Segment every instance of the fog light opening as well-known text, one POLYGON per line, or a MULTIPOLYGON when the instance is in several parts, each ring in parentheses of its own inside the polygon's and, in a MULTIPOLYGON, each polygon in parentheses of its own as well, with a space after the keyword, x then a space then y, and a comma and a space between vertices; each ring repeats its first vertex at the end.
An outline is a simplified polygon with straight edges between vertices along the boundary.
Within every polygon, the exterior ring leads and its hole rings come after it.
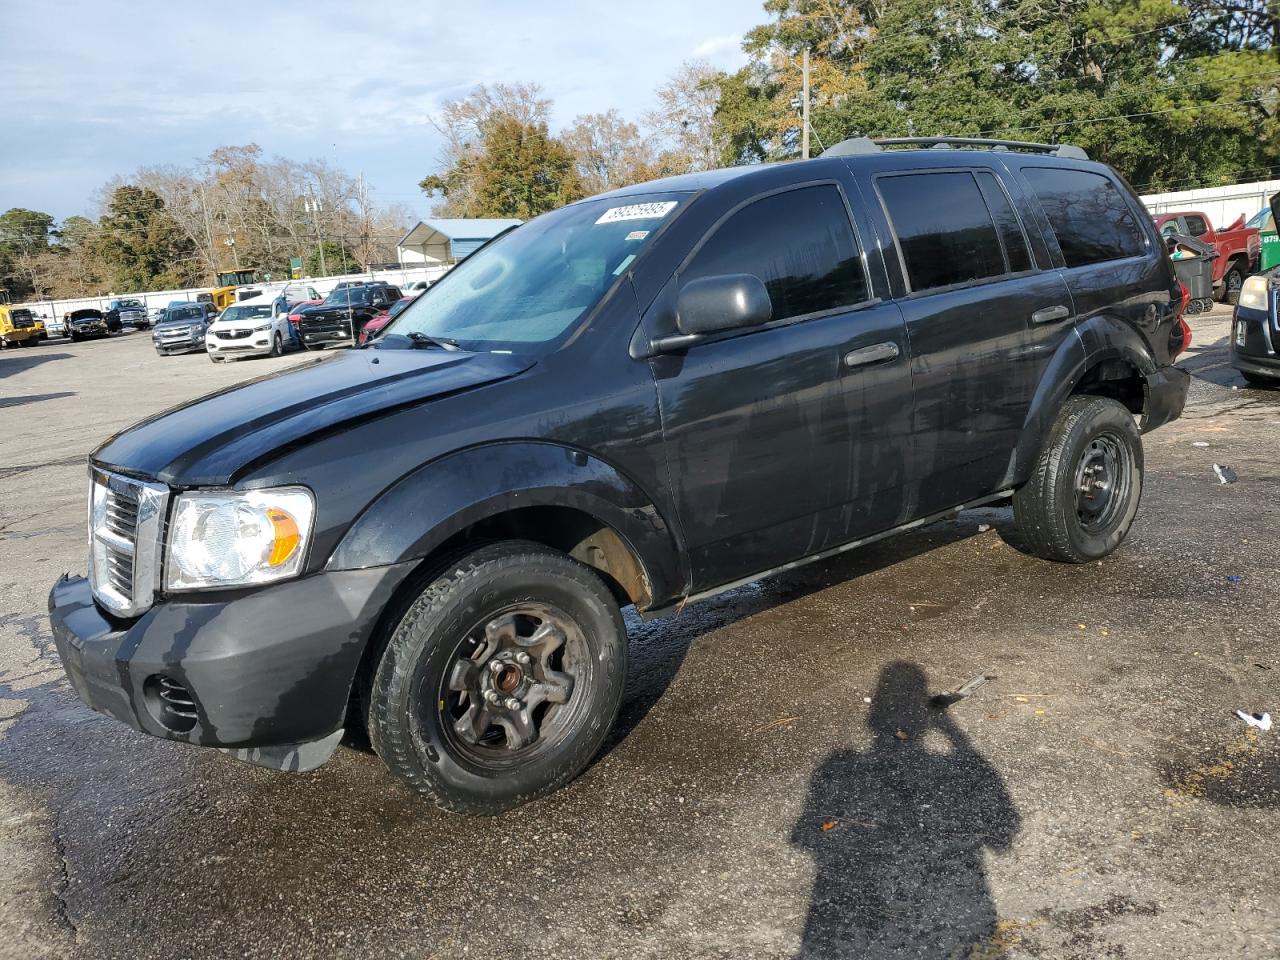
POLYGON ((189 733, 197 723, 198 715, 194 698, 187 688, 171 678, 161 674, 156 674, 147 678, 144 684, 144 698, 147 708, 153 719, 167 730, 177 733, 189 733))

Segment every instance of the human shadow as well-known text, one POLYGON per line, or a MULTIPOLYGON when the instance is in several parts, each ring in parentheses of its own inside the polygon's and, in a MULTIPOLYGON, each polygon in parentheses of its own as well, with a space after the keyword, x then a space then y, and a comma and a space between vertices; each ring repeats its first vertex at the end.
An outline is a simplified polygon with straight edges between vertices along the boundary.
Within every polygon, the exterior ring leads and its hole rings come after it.
POLYGON ((1008 850, 1020 827, 1020 817, 998 772, 974 747, 946 710, 930 706, 926 674, 916 663, 895 662, 882 669, 866 721, 873 738, 867 750, 839 750, 826 759, 813 775, 804 808, 790 841, 813 857, 816 874, 799 957, 807 959, 836 957, 993 958, 1003 955, 996 928, 997 914, 987 880, 984 852, 1008 850), (940 752, 929 747, 930 734, 940 735, 948 747, 940 752))

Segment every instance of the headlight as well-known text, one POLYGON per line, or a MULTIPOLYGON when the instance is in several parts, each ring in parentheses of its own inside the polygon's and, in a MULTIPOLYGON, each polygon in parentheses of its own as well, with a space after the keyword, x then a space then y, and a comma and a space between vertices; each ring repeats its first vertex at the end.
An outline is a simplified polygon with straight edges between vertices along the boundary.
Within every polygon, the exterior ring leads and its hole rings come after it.
POLYGON ((1237 305, 1248 309, 1267 310, 1267 305, 1268 282, 1265 276, 1258 275, 1247 278, 1241 289, 1237 305))
POLYGON ((294 576, 301 569, 310 538, 315 501, 310 491, 299 486, 238 492, 182 493, 176 500, 170 526, 165 579, 166 589, 178 591, 250 585, 270 582, 294 576))
POLYGON ((269 322, 269 323, 264 324, 253 328, 254 332, 263 332, 268 331, 272 328, 273 324, 269 322))

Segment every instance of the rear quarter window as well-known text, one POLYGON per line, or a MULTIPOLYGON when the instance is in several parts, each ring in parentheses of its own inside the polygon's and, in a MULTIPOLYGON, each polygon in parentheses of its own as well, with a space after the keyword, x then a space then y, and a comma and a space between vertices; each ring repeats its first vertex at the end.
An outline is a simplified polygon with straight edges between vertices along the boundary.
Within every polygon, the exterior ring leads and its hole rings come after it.
POLYGON ((1022 170, 1039 200, 1058 241, 1066 266, 1073 267, 1143 255, 1145 251, 1143 236, 1132 210, 1120 191, 1110 179, 1100 174, 1079 170, 1043 167, 1027 167, 1022 170))

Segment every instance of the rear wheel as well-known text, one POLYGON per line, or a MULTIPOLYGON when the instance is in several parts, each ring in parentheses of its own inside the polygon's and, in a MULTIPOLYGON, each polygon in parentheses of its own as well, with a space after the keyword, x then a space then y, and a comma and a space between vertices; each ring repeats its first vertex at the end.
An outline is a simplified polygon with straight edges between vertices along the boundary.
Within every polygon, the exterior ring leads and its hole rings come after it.
POLYGON ((616 717, 625 683, 627 644, 625 628, 615 599, 596 572, 565 555, 531 542, 509 541, 483 547, 459 560, 424 588, 393 630, 372 677, 366 696, 367 723, 371 744, 391 771, 444 809, 472 814, 491 814, 522 804, 565 785, 585 768, 600 748, 616 717))
POLYGON ((1144 466, 1140 435, 1132 414, 1116 400, 1091 396, 1069 397, 1053 426, 1029 481, 1014 494, 1014 511, 1018 529, 1030 550, 1042 558, 1077 563, 1100 559, 1118 547, 1130 529, 1140 501, 1144 466))
POLYGON ((1231 264, 1223 278, 1223 302, 1233 305, 1237 305, 1244 280, 1244 270, 1237 264, 1231 264))

